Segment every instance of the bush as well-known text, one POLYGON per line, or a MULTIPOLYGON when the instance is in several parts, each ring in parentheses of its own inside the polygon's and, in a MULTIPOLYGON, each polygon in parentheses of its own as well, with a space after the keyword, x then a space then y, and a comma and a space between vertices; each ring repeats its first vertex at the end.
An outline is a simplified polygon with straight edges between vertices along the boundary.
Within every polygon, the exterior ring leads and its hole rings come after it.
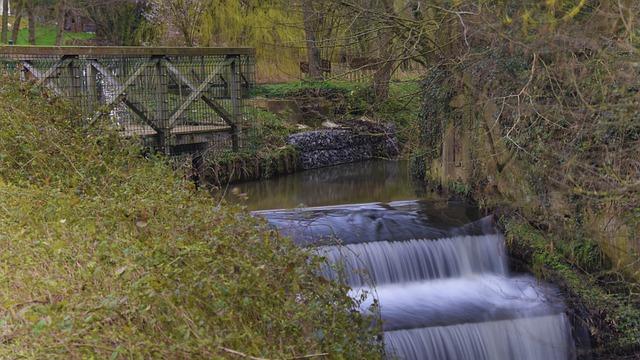
POLYGON ((68 105, 56 99, 46 99, 38 91, 5 78, 0 88, 0 265, 0 358, 215 358, 232 356, 232 350, 260 357, 288 358, 315 353, 328 353, 331 358, 378 358, 381 349, 370 329, 370 321, 354 311, 357 303, 346 295, 346 288, 321 280, 314 271, 319 260, 293 245, 238 208, 217 206, 206 192, 198 192, 159 158, 140 159, 140 149, 108 132, 82 128, 71 119, 77 117, 68 105))

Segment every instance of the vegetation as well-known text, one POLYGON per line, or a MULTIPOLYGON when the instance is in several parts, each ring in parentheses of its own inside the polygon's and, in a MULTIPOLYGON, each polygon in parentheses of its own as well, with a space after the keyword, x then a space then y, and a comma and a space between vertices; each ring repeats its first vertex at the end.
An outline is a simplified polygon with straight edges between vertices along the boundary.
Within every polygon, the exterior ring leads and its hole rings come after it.
POLYGON ((506 1, 486 3, 480 12, 471 2, 460 2, 459 7, 435 9, 425 15, 442 26, 428 27, 433 43, 426 42, 423 47, 432 51, 428 61, 433 64, 425 79, 419 146, 414 153, 415 173, 434 186, 466 193, 486 208, 521 216, 516 224, 533 224, 547 235, 543 236, 526 225, 505 227, 513 248, 539 276, 565 285, 577 316, 585 323, 596 342, 594 352, 606 354, 637 354, 639 344, 637 286, 640 275, 638 264, 640 221, 638 217, 640 167, 637 156, 640 121, 637 111, 640 77, 637 70, 640 27, 635 20, 639 2, 611 1, 506 1), (580 312, 578 305, 586 307, 587 312, 580 312))
MULTIPOLYGON (((640 250, 640 244, 634 243, 640 224, 636 216, 638 203, 638 161, 630 154, 638 152, 639 119, 634 109, 638 101, 638 72, 631 69, 636 65, 638 40, 635 28, 622 25, 636 8, 629 4, 604 2, 597 6, 572 6, 570 0, 542 6, 527 2, 508 8, 496 7, 481 16, 466 14, 465 25, 480 29, 472 35, 456 32, 458 43, 448 45, 454 62, 442 64, 431 71, 425 83, 421 154, 431 177, 447 180, 469 182, 475 196, 488 204, 507 204, 524 209, 531 220, 547 224, 555 232, 576 233, 577 228, 601 238, 605 249, 629 273, 637 277, 640 272, 631 265, 635 260, 627 257, 631 249, 640 250), (456 152, 451 158, 444 159, 443 148, 456 152), (585 32, 587 28, 597 27, 597 32, 585 32), (459 164, 450 163, 456 157, 459 164)), ((441 32, 456 31, 460 19, 451 18, 452 28, 441 32)))
POLYGON ((237 208, 216 206, 211 198, 198 192, 160 159, 140 159, 140 149, 107 131, 76 126, 73 108, 57 99, 44 99, 38 90, 3 77, 0 90, 0 224, 0 358, 213 358, 248 355, 272 358, 286 358, 323 353, 332 358, 376 358, 380 353, 368 320, 354 311, 355 301, 347 296, 345 288, 319 279, 314 270, 318 260, 266 228, 261 223, 237 208))
POLYGON ((570 243, 534 228, 522 219, 512 218, 504 218, 505 231, 508 235, 507 244, 512 255, 525 262, 526 269, 535 273, 537 277, 558 284, 567 296, 565 300, 570 307, 569 311, 577 325, 590 330, 595 354, 600 356, 604 355, 627 354, 640 350, 640 303, 637 294, 639 290, 637 284, 631 284, 618 277, 607 262, 598 246, 587 239, 576 239, 570 243))
MULTIPOLYGON (((268 0, 187 0, 165 1, 40 0, 21 3, 29 20, 28 42, 59 40, 65 11, 78 10, 96 23, 98 40, 120 45, 257 46, 259 81, 296 80, 304 73, 309 81, 259 86, 255 96, 293 99, 302 107, 323 102, 332 122, 359 117, 395 123, 416 175, 431 184, 474 199, 484 207, 521 215, 523 219, 507 217, 506 228, 511 247, 537 275, 561 284, 603 353, 625 351, 640 342, 638 307, 640 208, 640 119, 639 114, 640 2, 631 0, 433 0, 268 0), (395 81, 404 70, 418 72, 421 80, 395 81), (340 81, 352 73, 367 79, 362 83, 340 81), (33 25, 39 11, 48 25, 38 29, 33 25)), ((263 228, 237 209, 217 207, 202 199, 159 160, 137 161, 137 149, 110 135, 74 130, 64 113, 72 110, 54 99, 47 105, 29 89, 19 91, 4 81, 0 136, 0 190, 5 203, 0 204, 0 243, 3 256, 0 323, 3 348, 33 357, 48 354, 80 356, 117 353, 173 357, 217 357, 234 348, 259 356, 292 357, 311 352, 327 352, 337 358, 378 356, 363 319, 349 312, 354 305, 341 288, 317 280, 312 270, 315 260, 263 228)), ((257 128, 249 137, 251 153, 224 154, 204 162, 219 181, 220 168, 236 174, 251 171, 266 176, 295 160, 295 153, 283 139, 300 128, 280 114, 255 109, 257 128)))

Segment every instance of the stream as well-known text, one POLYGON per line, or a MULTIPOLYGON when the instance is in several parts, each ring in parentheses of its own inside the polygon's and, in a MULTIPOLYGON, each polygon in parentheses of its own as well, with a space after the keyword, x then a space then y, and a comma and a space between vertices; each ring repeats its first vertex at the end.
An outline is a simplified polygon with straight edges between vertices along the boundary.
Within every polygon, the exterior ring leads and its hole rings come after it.
POLYGON ((350 285, 353 297, 368 294, 367 300, 361 304, 360 312, 370 313, 374 298, 379 304, 379 315, 381 319, 386 356, 390 359, 462 359, 475 360, 528 359, 559 360, 576 359, 576 354, 572 332, 560 294, 553 286, 541 282, 527 274, 510 273, 504 237, 496 228, 492 217, 482 217, 477 209, 464 203, 425 195, 413 186, 405 162, 372 161, 303 172, 270 180, 236 185, 226 194, 228 201, 242 203, 284 235, 291 237, 295 242, 326 258, 326 264, 319 270, 324 277, 350 285))

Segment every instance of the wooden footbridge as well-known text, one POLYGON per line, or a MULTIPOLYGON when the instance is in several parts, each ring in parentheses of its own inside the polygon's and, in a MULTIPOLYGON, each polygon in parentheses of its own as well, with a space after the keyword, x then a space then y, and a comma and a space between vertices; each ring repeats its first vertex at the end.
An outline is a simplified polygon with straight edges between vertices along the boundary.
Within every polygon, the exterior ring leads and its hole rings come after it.
POLYGON ((115 129, 127 137, 140 136, 147 145, 169 154, 177 149, 206 146, 214 148, 239 150, 245 146, 245 139, 252 126, 245 101, 249 97, 254 83, 255 63, 254 48, 160 48, 138 47, 43 47, 5 46, 0 48, 0 63, 10 71, 19 71, 23 80, 32 81, 58 96, 69 99, 80 108, 86 121, 115 129))

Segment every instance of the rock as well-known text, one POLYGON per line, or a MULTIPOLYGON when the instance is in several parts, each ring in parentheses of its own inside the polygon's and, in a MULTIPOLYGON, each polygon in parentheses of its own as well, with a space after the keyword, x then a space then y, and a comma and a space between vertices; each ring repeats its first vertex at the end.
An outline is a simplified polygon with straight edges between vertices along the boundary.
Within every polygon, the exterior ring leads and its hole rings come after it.
POLYGON ((337 128, 341 128, 341 126, 331 121, 324 121, 322 124, 323 127, 326 128, 334 129, 337 128))

